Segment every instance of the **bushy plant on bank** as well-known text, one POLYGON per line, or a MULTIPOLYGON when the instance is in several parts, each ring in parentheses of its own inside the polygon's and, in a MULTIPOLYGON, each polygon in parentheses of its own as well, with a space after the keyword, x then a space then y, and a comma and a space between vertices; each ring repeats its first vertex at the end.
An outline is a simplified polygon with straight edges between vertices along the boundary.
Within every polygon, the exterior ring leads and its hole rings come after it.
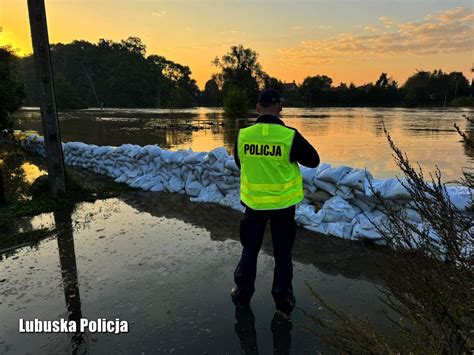
MULTIPOLYGON (((310 312, 304 311, 313 324, 307 328, 311 333, 325 341, 329 346, 343 352, 360 352, 396 354, 400 353, 431 354, 454 354, 469 353, 474 346, 474 300, 473 296, 474 284, 473 262, 474 238, 473 205, 465 214, 458 210, 450 200, 439 170, 426 181, 421 167, 415 168, 406 155, 396 146, 388 132, 384 129, 396 163, 404 174, 404 179, 400 180, 411 196, 414 210, 421 216, 422 224, 413 224, 402 211, 385 199, 378 198, 387 218, 384 224, 376 226, 389 247, 383 265, 378 265, 381 272, 382 284, 380 288, 383 302, 390 310, 388 317, 394 329, 392 336, 386 335, 367 320, 340 311, 326 302, 308 282, 308 287, 318 304, 328 311, 329 317, 324 319, 310 312), (329 332, 323 335, 315 326, 324 327, 329 332)), ((467 188, 474 189, 473 167, 464 167, 462 184, 467 188)), ((468 149, 474 149, 473 141, 457 127, 468 149)))
POLYGON ((233 118, 244 118, 248 113, 250 109, 250 100, 246 91, 236 87, 232 87, 234 88, 229 89, 224 98, 224 109, 226 117, 233 118))

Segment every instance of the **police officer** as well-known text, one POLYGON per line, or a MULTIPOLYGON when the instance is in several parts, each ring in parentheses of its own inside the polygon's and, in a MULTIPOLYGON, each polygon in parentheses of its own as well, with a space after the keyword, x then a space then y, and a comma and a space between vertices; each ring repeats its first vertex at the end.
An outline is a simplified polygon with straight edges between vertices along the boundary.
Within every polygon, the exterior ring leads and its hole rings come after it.
POLYGON ((295 205, 304 199, 302 178, 298 163, 308 167, 318 167, 320 160, 318 154, 308 141, 294 128, 287 127, 279 117, 282 109, 281 97, 275 89, 268 89, 260 93, 256 108, 259 116, 254 125, 240 130, 234 149, 234 158, 241 171, 240 177, 241 201, 246 208, 244 218, 240 224, 240 238, 243 249, 241 258, 234 273, 235 286, 231 292, 232 301, 239 308, 245 309, 250 307, 250 300, 255 290, 254 285, 256 275, 257 259, 262 243, 266 223, 270 221, 275 263, 272 293, 278 311, 289 316, 295 305, 292 284, 293 273, 292 252, 296 232, 295 213, 295 205))

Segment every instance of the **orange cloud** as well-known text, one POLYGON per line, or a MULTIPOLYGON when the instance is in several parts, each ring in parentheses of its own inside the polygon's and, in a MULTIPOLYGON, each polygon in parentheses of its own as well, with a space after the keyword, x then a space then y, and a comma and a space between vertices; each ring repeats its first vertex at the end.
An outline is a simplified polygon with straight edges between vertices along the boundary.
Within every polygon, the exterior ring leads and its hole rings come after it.
MULTIPOLYGON (((358 59, 362 60, 375 56, 416 55, 449 54, 467 52, 474 48, 474 10, 463 8, 454 8, 428 16, 421 20, 412 22, 397 23, 386 17, 378 18, 385 29, 371 34, 364 34, 342 33, 329 39, 303 41, 297 47, 279 49, 280 53, 286 58, 293 61, 297 59, 313 64, 329 63, 334 61, 358 59)), ((365 26, 370 28, 371 31, 373 27, 365 26)))

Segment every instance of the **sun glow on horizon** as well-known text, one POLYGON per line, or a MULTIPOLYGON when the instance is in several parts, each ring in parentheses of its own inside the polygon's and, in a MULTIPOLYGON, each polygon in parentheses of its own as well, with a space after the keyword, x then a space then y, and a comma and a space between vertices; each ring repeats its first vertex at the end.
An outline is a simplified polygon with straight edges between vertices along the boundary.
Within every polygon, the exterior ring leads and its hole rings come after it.
MULTIPOLYGON (((165 1, 113 2, 109 0, 93 1, 73 1, 46 0, 50 43, 69 43, 74 40, 81 39, 96 43, 101 37, 116 41, 138 35, 147 46, 147 54, 158 54, 183 65, 189 66, 200 87, 218 70, 210 64, 213 59, 226 53, 232 45, 240 43, 257 51, 263 68, 268 74, 287 82, 300 82, 308 75, 325 74, 332 78, 335 85, 341 82, 360 84, 376 81, 381 72, 386 72, 401 84, 417 70, 461 71, 470 78, 474 40, 474 11, 468 0, 452 1, 448 6, 440 2, 421 1, 401 4, 397 8, 387 0, 381 0, 376 4, 367 0, 362 0, 356 5, 342 1, 320 0, 316 2, 277 0, 279 7, 272 7, 260 0, 242 1, 239 7, 232 6, 232 2, 202 1, 165 1)), ((0 45, 11 45, 21 57, 32 52, 26 1, 20 4, 14 0, 2 0, 0 7, 0 45)))

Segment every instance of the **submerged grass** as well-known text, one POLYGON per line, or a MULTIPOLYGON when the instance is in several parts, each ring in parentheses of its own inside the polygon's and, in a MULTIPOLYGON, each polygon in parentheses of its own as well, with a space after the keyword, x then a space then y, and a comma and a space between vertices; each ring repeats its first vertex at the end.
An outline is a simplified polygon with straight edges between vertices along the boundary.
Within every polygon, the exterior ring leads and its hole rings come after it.
POLYGON ((82 202, 92 202, 96 200, 116 197, 132 189, 128 185, 117 183, 110 178, 77 169, 66 168, 66 177, 67 195, 57 198, 50 197, 48 180, 45 174, 44 163, 41 158, 29 155, 20 148, 12 145, 0 144, 0 168, 3 172, 5 183, 5 193, 7 202, 0 206, 0 252, 23 245, 39 241, 55 233, 55 229, 44 228, 22 232, 18 232, 12 227, 19 218, 36 216, 45 213, 73 209, 76 204, 82 202))

